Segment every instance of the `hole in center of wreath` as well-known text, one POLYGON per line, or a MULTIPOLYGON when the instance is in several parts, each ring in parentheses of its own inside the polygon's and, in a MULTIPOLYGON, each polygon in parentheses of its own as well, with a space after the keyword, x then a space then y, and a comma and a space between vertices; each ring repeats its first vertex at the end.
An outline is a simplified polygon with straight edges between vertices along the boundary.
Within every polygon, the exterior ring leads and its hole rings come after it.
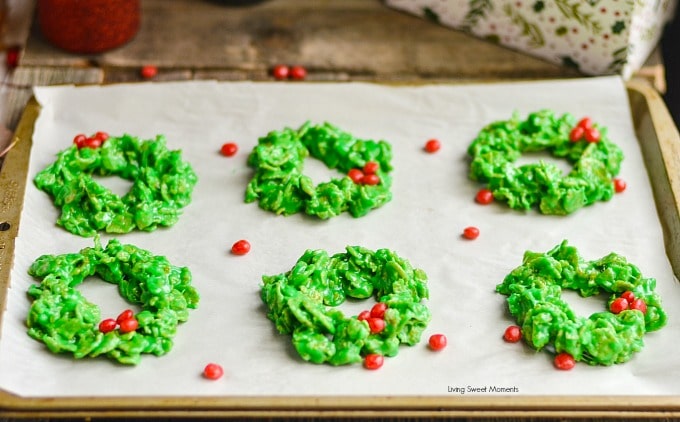
POLYGON ((110 190, 113 193, 121 197, 128 193, 133 185, 133 182, 114 175, 109 176, 91 175, 92 179, 96 182, 110 190))
POLYGON ((338 179, 347 176, 336 169, 330 169, 321 160, 311 157, 307 157, 304 162, 303 174, 311 178, 315 186, 321 183, 328 182, 334 179, 338 179))
POLYGON ((545 163, 554 165, 561 170, 564 176, 568 175, 573 169, 573 165, 565 158, 559 158, 552 155, 546 151, 537 151, 533 152, 525 152, 514 163, 516 167, 529 164, 537 164, 542 161, 545 163))
POLYGON ((607 311, 607 304, 610 294, 606 293, 602 293, 588 297, 582 297, 578 292, 571 290, 562 290, 562 300, 564 300, 574 312, 578 316, 586 318, 594 313, 607 311))
POLYGON ((95 275, 87 278, 83 282, 76 287, 87 301, 96 305, 100 308, 101 320, 109 318, 116 319, 119 314, 127 309, 131 309, 136 315, 142 308, 135 304, 129 302, 118 292, 118 285, 112 284, 107 282, 95 275))

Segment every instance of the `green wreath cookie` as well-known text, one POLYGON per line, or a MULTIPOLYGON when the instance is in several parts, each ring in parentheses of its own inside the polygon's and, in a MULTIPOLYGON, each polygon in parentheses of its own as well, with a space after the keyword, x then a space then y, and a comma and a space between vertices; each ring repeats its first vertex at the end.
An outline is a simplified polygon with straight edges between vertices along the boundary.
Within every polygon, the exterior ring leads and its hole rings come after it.
POLYGON ((613 177, 618 174, 623 157, 622 150, 608 139, 606 128, 595 125, 586 117, 577 124, 573 116, 567 113, 559 117, 549 110, 543 110, 530 114, 523 122, 516 114, 510 120, 494 122, 486 126, 468 148, 468 153, 472 158, 469 175, 471 179, 486 183, 496 199, 506 201, 512 209, 526 210, 536 205, 543 214, 566 215, 584 206, 611 199, 614 193, 613 177), (559 158, 564 158, 574 166, 567 176, 555 165, 544 162, 515 166, 514 162, 523 154, 543 150, 559 158))
POLYGON ((372 354, 387 356, 396 356, 400 344, 416 345, 431 318, 430 310, 420 301, 428 297, 427 278, 423 271, 412 267, 409 262, 386 248, 373 251, 357 246, 348 246, 345 252, 329 256, 325 250, 307 250, 290 271, 279 275, 263 276, 261 297, 268 308, 268 318, 273 321, 280 334, 292 335, 293 345, 303 359, 315 363, 327 362, 333 365, 340 365, 361 362, 363 357, 372 354), (340 310, 332 308, 344 302, 346 298, 367 299, 373 297, 380 302, 370 312, 366 311, 357 316, 346 317, 340 310))
POLYGON ((355 217, 360 217, 391 200, 391 146, 385 141, 362 140, 328 123, 321 125, 313 125, 308 122, 296 130, 288 128, 278 131, 273 131, 258 140, 258 144, 248 158, 248 163, 256 172, 246 188, 245 202, 259 201, 260 208, 280 214, 287 215, 302 212, 325 220, 346 211, 355 217), (303 174, 303 161, 310 155, 322 161, 325 165, 348 175, 314 186, 311 178, 303 174))
POLYGON ((54 353, 70 353, 76 358, 106 356, 125 364, 139 364, 142 354, 164 355, 171 350, 178 323, 188 320, 188 309, 195 309, 200 298, 191 283, 191 272, 185 267, 172 266, 165 257, 152 255, 149 251, 130 245, 124 245, 114 239, 104 248, 99 244, 99 239, 95 237, 95 248, 83 248, 80 252, 58 255, 42 255, 29 267, 28 274, 41 279, 41 284, 29 287, 28 294, 32 300, 27 319, 28 333, 31 337, 42 342, 54 353), (120 329, 115 329, 115 319, 101 320, 99 306, 89 302, 76 287, 91 276, 97 276, 109 283, 117 285, 119 293, 130 302, 141 307, 139 314, 124 317, 135 324, 124 323, 119 317, 120 329), (114 326, 106 325, 112 321, 114 326))
POLYGON ((127 233, 135 229, 151 231, 161 226, 171 226, 177 222, 182 208, 189 204, 197 177, 190 165, 181 160, 181 152, 168 150, 163 136, 157 136, 155 140, 142 141, 129 135, 107 138, 100 146, 91 147, 75 144, 59 153, 56 161, 37 174, 34 180, 37 187, 52 196, 55 204, 62 211, 56 223, 72 233, 82 236, 92 236, 99 231, 110 233, 127 233), (93 179, 92 175, 107 176, 118 176, 133 183, 128 193, 120 197, 93 179))
POLYGON ((517 320, 525 340, 529 345, 538 350, 551 346, 556 354, 567 353, 577 361, 583 361, 591 365, 609 365, 626 362, 643 347, 643 336, 648 332, 662 328, 667 320, 659 297, 655 292, 656 281, 652 278, 644 278, 637 267, 627 262, 625 258, 614 253, 594 261, 584 261, 579 255, 577 250, 565 241, 546 253, 526 252, 521 266, 513 270, 495 290, 507 296, 508 310, 517 320), (609 295, 606 309, 586 317, 578 316, 561 297, 562 289, 576 290, 584 298, 604 293, 609 295))

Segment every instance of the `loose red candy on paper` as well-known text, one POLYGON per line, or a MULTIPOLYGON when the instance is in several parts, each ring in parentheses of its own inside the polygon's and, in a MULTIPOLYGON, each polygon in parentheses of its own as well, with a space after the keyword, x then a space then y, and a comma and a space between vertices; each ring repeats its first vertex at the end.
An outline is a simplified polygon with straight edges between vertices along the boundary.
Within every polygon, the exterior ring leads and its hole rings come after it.
POLYGON ((212 380, 216 380, 222 377, 224 373, 223 368, 218 364, 214 363, 210 363, 205 366, 203 373, 203 376, 208 379, 212 380))
POLYGON ((447 345, 447 339, 445 335, 443 334, 435 334, 429 337, 428 344, 431 350, 438 351, 443 350, 447 345))
POLYGON ((556 355, 554 359, 554 364, 557 369, 564 370, 568 370, 572 369, 575 365, 575 359, 569 354, 564 352, 556 355))
POLYGON ((478 228, 473 226, 468 226, 470 227, 466 227, 463 231, 463 237, 470 240, 474 240, 475 239, 479 236, 480 232, 478 228))
POLYGON ((244 255, 248 253, 250 251, 251 247, 250 243, 246 240, 239 240, 232 245, 231 252, 236 255, 244 255))
POLYGON ((476 202, 481 203, 479 204, 485 205, 489 204, 493 201, 494 197, 492 191, 488 189, 480 189, 477 193, 475 198, 476 202))
POLYGON ((522 336, 520 327, 515 325, 512 325, 507 327, 504 333, 503 337, 506 342, 508 342, 515 343, 520 341, 522 336))
POLYGON ((237 152, 238 150, 238 146, 237 144, 232 142, 228 142, 228 143, 223 144, 220 150, 221 154, 228 157, 234 156, 237 152))
POLYGON ((118 326, 117 321, 111 318, 109 318, 101 321, 98 327, 100 332, 105 333, 106 333, 113 331, 118 326))
POLYGON ((620 193, 626 190, 627 185, 625 181, 619 178, 614 178, 613 180, 615 192, 620 193))
POLYGON ((610 311, 615 314, 618 314, 623 311, 628 309, 629 308, 629 304, 627 300, 622 297, 620 297, 611 302, 610 307, 610 311))
POLYGON ((364 361, 364 368, 369 369, 373 370, 378 369, 383 366, 384 361, 384 357, 382 355, 373 353, 374 354, 369 354, 365 356, 364 361))
POLYGON ((431 139, 426 142, 426 143, 424 147, 424 150, 429 153, 433 153, 438 151, 441 147, 441 144, 439 140, 435 139, 431 139))

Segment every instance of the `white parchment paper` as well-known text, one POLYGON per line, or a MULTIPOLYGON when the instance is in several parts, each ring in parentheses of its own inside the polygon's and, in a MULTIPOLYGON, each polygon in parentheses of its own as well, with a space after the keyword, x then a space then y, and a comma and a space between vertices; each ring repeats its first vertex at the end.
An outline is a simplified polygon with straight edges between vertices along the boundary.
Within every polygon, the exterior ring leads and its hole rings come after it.
MULTIPOLYGON (((617 76, 577 80, 454 86, 389 87, 360 83, 228 83, 206 82, 154 83, 86 87, 47 87, 34 90, 42 109, 36 125, 24 205, 0 343, 0 388, 22 396, 347 395, 425 395, 488 394, 491 386, 513 389, 513 394, 552 395, 680 395, 680 354, 676 351, 680 309, 680 293, 667 258, 650 184, 633 128, 624 84, 617 76), (122 235, 117 238, 167 257, 173 264, 190 268, 202 301, 178 329, 174 349, 164 357, 145 356, 138 367, 121 366, 105 358, 78 360, 53 354, 26 334, 25 319, 30 303, 25 291, 33 281, 26 269, 39 255, 76 252, 94 241, 76 236, 54 225, 58 214, 50 198, 31 183, 35 173, 55 160, 55 153, 69 146, 75 134, 100 130, 116 135, 128 133, 145 138, 165 134, 169 148, 181 149, 200 177, 191 202, 174 228, 122 235), (359 365, 334 367, 303 362, 292 348, 289 337, 277 334, 259 298, 260 276, 288 271, 307 248, 322 248, 332 253, 343 251, 347 244, 392 249, 428 274, 433 318, 419 346, 404 347, 378 371, 367 371, 359 365), (646 347, 628 363, 611 367, 592 367, 580 363, 570 372, 554 370, 550 353, 537 353, 522 344, 507 344, 501 338, 505 327, 515 322, 506 313, 505 298, 493 290, 509 271, 520 265, 524 250, 547 251, 565 239, 577 247, 586 259, 596 259, 610 252, 622 253, 648 277, 654 277, 670 318, 666 327, 645 337, 646 347), (480 186, 467 178, 466 148, 482 126, 492 121, 509 118, 515 110, 522 115, 544 108, 586 116, 608 127, 611 138, 623 148, 626 157, 620 174, 629 188, 606 203, 598 203, 565 217, 513 211, 501 202, 481 207, 472 200, 480 186), (243 202, 244 189, 252 173, 245 160, 259 137, 286 126, 297 127, 307 120, 318 123, 328 121, 363 138, 389 140, 394 148, 393 201, 357 220, 347 214, 322 222, 302 215, 280 217, 243 202), (211 361, 223 365, 226 375, 217 382, 201 378, 202 368, 211 361), (425 343, 433 333, 446 333, 450 345, 442 352, 430 352, 425 343), (252 251, 243 257, 229 254, 231 243, 243 238, 251 241, 252 251), (218 154, 221 144, 236 141, 240 148, 238 155, 229 159, 218 154), (443 148, 436 154, 423 153, 422 147, 429 138, 440 138, 443 148), (482 234, 475 242, 463 239, 460 232, 468 225, 478 226, 482 234), (487 391, 473 393, 469 387, 487 391)), ((128 307, 114 287, 93 277, 80 288, 109 317, 128 307)), ((602 309, 602 299, 579 299, 568 291, 565 296, 583 316, 602 309)), ((311 158, 305 164, 317 182, 334 175, 311 158)), ((356 313, 373 305, 368 301, 341 305, 346 312, 356 313)), ((127 184, 116 178, 101 181, 123 193, 127 184)))

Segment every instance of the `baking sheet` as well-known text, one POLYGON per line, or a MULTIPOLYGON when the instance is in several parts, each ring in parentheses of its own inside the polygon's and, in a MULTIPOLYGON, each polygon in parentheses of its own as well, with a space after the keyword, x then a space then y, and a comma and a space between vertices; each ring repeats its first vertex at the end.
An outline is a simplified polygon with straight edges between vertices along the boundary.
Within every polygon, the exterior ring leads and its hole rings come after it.
MULTIPOLYGON (((511 388, 514 395, 675 395, 679 393, 680 358, 672 352, 678 327, 678 289, 665 250, 652 192, 631 121, 624 83, 616 76, 568 81, 456 86, 388 87, 368 84, 242 83, 193 82, 81 87, 37 88, 35 94, 43 109, 36 124, 22 216, 0 342, 0 388, 23 397, 142 396, 394 396, 489 395, 490 386, 511 388), (42 344, 26 336, 24 320, 30 304, 25 293, 32 281, 25 269, 41 254, 73 252, 92 244, 92 239, 77 237, 53 225, 58 214, 49 197, 30 183, 35 173, 54 160, 54 154, 67 146, 76 133, 93 133, 98 130, 149 137, 165 133, 170 148, 181 148, 200 176, 193 201, 175 227, 154 232, 121 235, 117 238, 168 257, 173 264, 189 266, 202 299, 197 310, 191 311, 189 321, 179 327, 173 351, 161 358, 146 356, 138 367, 124 367, 105 359, 76 360, 48 353, 42 344), (359 365, 339 367, 313 365, 299 360, 287 337, 277 334, 258 297, 261 275, 287 271, 306 248, 323 248, 334 254, 350 244, 392 249, 428 273, 433 318, 420 346, 404 347, 378 371, 366 371, 359 365), (655 277, 670 319, 665 329, 645 336, 646 348, 627 364, 607 368, 579 365, 569 373, 553 370, 550 355, 501 341, 502 331, 512 322, 505 310, 505 298, 493 289, 511 269, 519 265, 524 250, 546 251, 565 239, 577 246, 586 259, 596 259, 612 251, 623 254, 649 277, 655 277), (588 116, 609 127, 610 136, 622 147, 626 156, 620 176, 629 183, 626 192, 565 217, 516 212, 499 203, 482 208, 472 200, 479 186, 467 178, 466 147, 481 127, 492 120, 508 119, 514 110, 523 115, 541 108, 588 116), (301 215, 280 218, 243 201, 243 192, 252 172, 244 162, 258 137, 285 126, 297 127, 305 121, 329 121, 363 138, 387 139, 394 147, 394 200, 359 220, 346 215, 320 222, 301 215), (449 337, 449 348, 435 354, 425 347, 427 336, 440 331, 449 337), (204 380, 199 374, 207 362, 221 363, 226 375, 217 382, 204 380), (250 254, 239 258, 228 253, 231 243, 245 237, 254 245, 250 254), (227 140, 236 141, 242 150, 234 159, 219 156, 218 149, 227 140), (434 156, 421 152, 423 143, 432 136, 441 139, 444 148, 434 156), (463 227, 475 224, 483 233, 473 243, 459 237, 463 227)), ((115 314, 126 305, 109 284, 92 280, 81 286, 87 297, 101 306, 103 314, 115 314)), ((566 298, 583 314, 600 309, 601 301, 566 298)), ((311 158, 305 163, 311 176, 330 176, 311 158)), ((350 314, 371 306, 368 300, 340 307, 350 314)), ((126 184, 108 178, 106 184, 120 190, 126 184)))

